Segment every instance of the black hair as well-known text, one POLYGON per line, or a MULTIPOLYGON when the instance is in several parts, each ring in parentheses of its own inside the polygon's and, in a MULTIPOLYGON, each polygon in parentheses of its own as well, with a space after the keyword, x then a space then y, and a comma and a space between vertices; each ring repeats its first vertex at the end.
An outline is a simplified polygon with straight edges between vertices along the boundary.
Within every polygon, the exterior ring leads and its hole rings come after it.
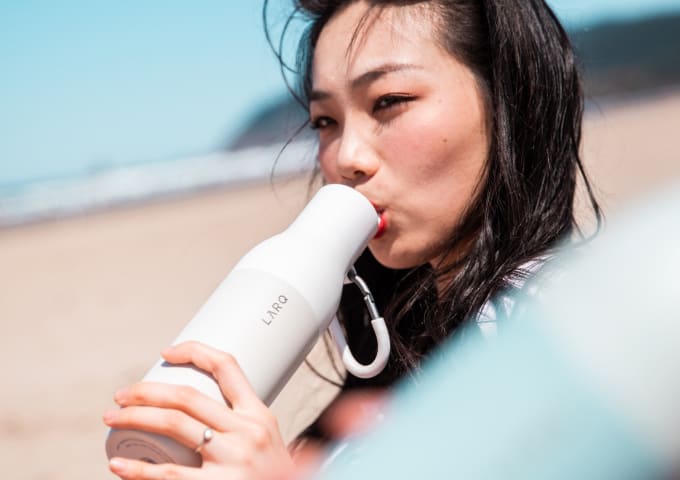
MULTIPOLYGON (((448 52, 466 65, 473 72, 486 99, 489 121, 490 143, 484 178, 459 224, 448 240, 445 251, 465 251, 452 263, 396 271, 382 267, 367 250, 357 262, 357 269, 373 289, 379 308, 384 311, 392 336, 393 352, 387 369, 371 384, 388 385, 406 372, 413 371, 426 354, 476 314, 491 297, 508 287, 509 278, 522 274, 521 266, 528 261, 555 249, 563 239, 580 233, 574 214, 573 206, 578 174, 582 177, 598 226, 601 219, 601 210, 594 196, 579 155, 583 106, 583 96, 579 71, 568 36, 547 4, 541 0, 366 0, 372 9, 390 6, 420 5, 431 9, 437 39, 448 52)), ((309 19, 309 25, 301 38, 297 58, 298 83, 289 89, 306 108, 311 87, 311 63, 317 40, 328 20, 355 0, 296 0, 294 15, 302 13, 309 19)), ((340 316, 347 330, 348 342, 358 356, 370 361, 374 346, 371 331, 367 328, 362 299, 348 290, 341 303, 340 316)), ((362 383, 350 376, 347 385, 362 383)))

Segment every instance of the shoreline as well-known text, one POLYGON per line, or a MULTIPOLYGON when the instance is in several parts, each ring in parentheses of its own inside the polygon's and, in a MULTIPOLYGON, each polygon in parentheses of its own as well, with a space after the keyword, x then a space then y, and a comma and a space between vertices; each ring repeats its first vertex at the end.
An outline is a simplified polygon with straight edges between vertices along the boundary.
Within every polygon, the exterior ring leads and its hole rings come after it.
POLYGON ((280 185, 301 181, 309 181, 310 175, 303 171, 299 173, 288 173, 271 178, 257 178, 227 182, 206 186, 199 186, 180 191, 154 193, 139 199, 134 198, 101 205, 97 205, 53 215, 49 214, 28 218, 22 218, 16 221, 3 223, 0 218, 0 236, 5 232, 15 230, 28 229, 82 218, 95 217, 119 211, 124 211, 156 206, 160 206, 192 199, 192 198, 242 192, 254 189, 267 188, 274 190, 280 185))
POLYGON ((179 158, 163 162, 142 163, 103 170, 78 176, 48 179, 0 188, 0 230, 20 225, 56 220, 98 211, 145 204, 200 194, 216 189, 236 188, 266 182, 274 183, 311 172, 313 167, 312 146, 309 142, 290 143, 282 152, 283 145, 270 145, 234 151, 215 152, 204 156, 179 158))

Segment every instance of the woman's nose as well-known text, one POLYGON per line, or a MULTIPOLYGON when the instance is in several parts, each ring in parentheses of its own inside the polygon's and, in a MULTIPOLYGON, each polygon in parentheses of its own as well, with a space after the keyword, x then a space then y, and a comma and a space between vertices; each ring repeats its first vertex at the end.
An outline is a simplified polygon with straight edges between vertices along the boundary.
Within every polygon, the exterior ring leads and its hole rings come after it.
POLYGON ((350 130, 346 128, 343 132, 337 154, 336 163, 337 173, 342 177, 345 182, 353 185, 364 182, 373 176, 377 171, 379 167, 379 159, 369 142, 359 130, 350 130))

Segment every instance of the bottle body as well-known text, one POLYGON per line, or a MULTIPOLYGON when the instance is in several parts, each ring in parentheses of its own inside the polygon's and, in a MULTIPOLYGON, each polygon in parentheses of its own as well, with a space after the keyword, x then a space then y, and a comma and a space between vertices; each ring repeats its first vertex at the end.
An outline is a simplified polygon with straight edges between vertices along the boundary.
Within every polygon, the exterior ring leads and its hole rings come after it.
MULTIPOLYGON (((234 355, 259 397, 267 404, 271 403, 309 352, 320 334, 319 329, 330 322, 331 318, 317 323, 309 305, 301 294, 283 280, 267 272, 250 269, 232 271, 198 313, 173 342, 175 344, 190 340, 197 341, 234 355), (258 293, 257 301, 243 302, 255 289, 258 293)), ((145 432, 113 430, 109 436, 106 447, 108 455, 140 459, 153 463, 176 463, 197 466, 201 463, 200 456, 184 446, 166 437, 145 432)), ((212 377, 191 366, 168 364, 161 359, 146 374, 143 381, 188 385, 219 401, 225 401, 217 384, 212 377)))
MULTIPOLYGON (((293 287, 284 280, 268 272, 250 269, 236 269, 221 284, 210 299, 178 336, 173 344, 191 340, 207 344, 216 349, 230 353, 236 358, 255 391, 265 404, 270 404, 308 353, 329 322, 331 318, 317 320, 305 298, 293 287), (256 301, 243 302, 255 289, 258 293, 256 301), (221 317, 219 322, 213 322, 216 317, 221 317)), ((160 360, 144 377, 145 381, 190 385, 218 400, 224 400, 217 385, 212 379, 190 367, 169 365, 160 360)))
MULTIPOLYGON (((346 273, 377 230, 378 219, 375 210, 368 200, 351 188, 338 185, 330 185, 322 188, 287 230, 260 243, 243 257, 172 343, 176 344, 191 340, 204 343, 234 356, 259 397, 268 405, 272 402, 306 356, 333 318, 338 306, 346 273)), ((198 454, 167 437, 133 430, 111 430, 106 442, 107 455, 139 459, 154 463, 178 463, 193 466, 200 466, 201 460, 198 454)), ((147 374, 142 381, 187 385, 219 401, 225 401, 216 382, 207 374, 191 366, 167 364, 160 359, 147 374)))

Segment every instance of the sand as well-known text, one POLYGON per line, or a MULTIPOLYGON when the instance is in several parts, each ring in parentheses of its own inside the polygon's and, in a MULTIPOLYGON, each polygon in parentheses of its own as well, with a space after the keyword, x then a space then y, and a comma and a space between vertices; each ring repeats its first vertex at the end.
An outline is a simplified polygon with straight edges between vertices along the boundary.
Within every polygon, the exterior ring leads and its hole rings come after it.
MULTIPOLYGON (((258 241, 283 229, 305 203, 306 189, 305 179, 278 181, 275 189, 266 184, 204 192, 170 200, 122 208, 56 221, 0 230, 0 320, 4 329, 0 342, 1 377, 0 414, 0 461, 6 478, 40 480, 116 478, 108 472, 103 446, 106 429, 100 419, 104 410, 113 405, 112 395, 116 388, 138 380, 157 358, 159 350, 168 344, 196 311, 239 257, 258 241)), ((605 103, 587 115, 583 155, 607 212, 614 213, 647 191, 680 179, 680 92, 675 91, 637 100, 605 103)), ((335 393, 303 366, 273 407, 287 439, 292 438, 335 393)), ((312 361, 331 375, 322 349, 316 349, 312 361)))

